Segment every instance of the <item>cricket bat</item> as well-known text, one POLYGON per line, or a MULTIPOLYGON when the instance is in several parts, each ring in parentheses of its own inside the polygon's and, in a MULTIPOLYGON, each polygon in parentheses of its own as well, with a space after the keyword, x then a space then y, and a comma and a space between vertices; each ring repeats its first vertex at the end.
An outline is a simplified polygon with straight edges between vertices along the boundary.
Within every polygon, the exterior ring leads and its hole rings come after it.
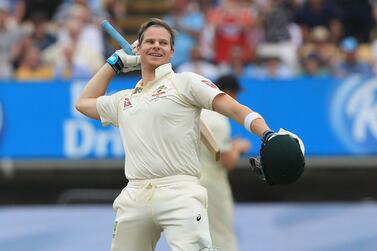
POLYGON ((215 159, 217 162, 220 158, 220 150, 216 142, 212 132, 200 118, 199 124, 200 134, 201 141, 207 148, 215 158, 215 159))
MULTIPOLYGON (((214 157, 217 162, 220 158, 220 151, 218 146, 214 138, 213 134, 210 130, 202 120, 200 120, 199 124, 200 134, 200 138, 203 144, 204 144, 214 157)), ((126 53, 130 55, 134 55, 134 52, 132 50, 131 46, 123 36, 106 20, 105 19, 102 23, 102 25, 103 29, 118 43, 126 53)))

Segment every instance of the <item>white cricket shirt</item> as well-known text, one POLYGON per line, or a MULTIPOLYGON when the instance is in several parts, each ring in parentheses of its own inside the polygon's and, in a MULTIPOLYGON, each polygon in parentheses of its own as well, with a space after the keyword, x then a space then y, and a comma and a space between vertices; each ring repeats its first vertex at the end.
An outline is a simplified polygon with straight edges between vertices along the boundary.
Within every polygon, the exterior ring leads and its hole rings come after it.
POLYGON ((141 79, 134 89, 129 89, 118 92, 110 96, 102 96, 97 99, 97 109, 103 125, 113 124, 119 128, 123 143, 126 156, 125 161, 125 172, 127 179, 146 179, 185 174, 200 177, 199 146, 200 137, 198 121, 200 116, 201 108, 212 109, 212 102, 215 96, 222 93, 211 81, 197 74, 188 72, 184 73, 174 73, 169 63, 156 68, 155 79, 147 84, 141 92, 136 93, 137 87, 141 85, 141 79))

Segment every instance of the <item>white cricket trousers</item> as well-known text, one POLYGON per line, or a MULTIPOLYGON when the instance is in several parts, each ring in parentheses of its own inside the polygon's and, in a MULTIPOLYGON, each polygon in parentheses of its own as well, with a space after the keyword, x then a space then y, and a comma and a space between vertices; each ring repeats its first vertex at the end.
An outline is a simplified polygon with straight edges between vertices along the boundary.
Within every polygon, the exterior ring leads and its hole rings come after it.
POLYGON ((208 197, 208 210, 210 231, 212 240, 212 245, 218 248, 222 251, 237 251, 237 240, 234 232, 233 219, 233 209, 234 205, 232 193, 226 170, 217 168, 203 168, 200 183, 207 189, 208 197))
POLYGON ((206 189, 199 184, 198 178, 186 175, 176 175, 167 177, 144 180, 130 180, 128 184, 115 200, 113 206, 116 213, 113 232, 111 251, 153 251, 162 232, 162 230, 172 251, 198 251, 212 246, 209 230, 207 211, 208 200, 206 189))

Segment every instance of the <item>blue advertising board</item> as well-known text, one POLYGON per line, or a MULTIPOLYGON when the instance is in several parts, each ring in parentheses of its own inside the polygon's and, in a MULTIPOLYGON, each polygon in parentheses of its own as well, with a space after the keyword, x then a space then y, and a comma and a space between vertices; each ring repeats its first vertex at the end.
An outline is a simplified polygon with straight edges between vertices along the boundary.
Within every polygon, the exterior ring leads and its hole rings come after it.
MULTIPOLYGON (((267 80, 241 79, 243 90, 239 101, 262 114, 273 130, 284 128, 295 133, 301 137, 305 144, 306 156, 352 156, 377 155, 377 79, 365 79, 355 76, 345 80, 340 80, 332 78, 304 78, 285 80, 267 80)), ((124 153, 122 143, 120 139, 118 129, 113 127, 102 127, 99 121, 89 119, 78 113, 73 106, 86 81, 67 81, 62 81, 22 83, 18 82, 0 82, 0 158, 25 159, 92 159, 103 158, 107 159, 124 158, 124 153)), ((234 137, 246 137, 252 141, 253 146, 249 154, 258 155, 260 139, 249 133, 241 126, 232 122, 234 137)), ((135 85, 137 81, 136 77, 113 79, 109 89, 109 93, 135 85)))

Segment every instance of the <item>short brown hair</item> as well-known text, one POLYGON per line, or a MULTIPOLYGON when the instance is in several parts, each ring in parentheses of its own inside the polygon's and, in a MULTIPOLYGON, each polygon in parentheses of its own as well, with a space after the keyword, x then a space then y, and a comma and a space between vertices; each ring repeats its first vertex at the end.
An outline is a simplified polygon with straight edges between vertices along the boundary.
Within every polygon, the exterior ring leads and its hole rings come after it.
POLYGON ((175 39, 176 31, 172 28, 165 22, 163 20, 156 18, 150 18, 149 20, 145 22, 141 25, 139 30, 137 36, 139 43, 140 44, 141 44, 144 36, 144 32, 150 27, 154 26, 155 27, 161 27, 167 30, 169 33, 171 37, 170 39, 171 45, 171 47, 174 47, 174 43, 175 39))

